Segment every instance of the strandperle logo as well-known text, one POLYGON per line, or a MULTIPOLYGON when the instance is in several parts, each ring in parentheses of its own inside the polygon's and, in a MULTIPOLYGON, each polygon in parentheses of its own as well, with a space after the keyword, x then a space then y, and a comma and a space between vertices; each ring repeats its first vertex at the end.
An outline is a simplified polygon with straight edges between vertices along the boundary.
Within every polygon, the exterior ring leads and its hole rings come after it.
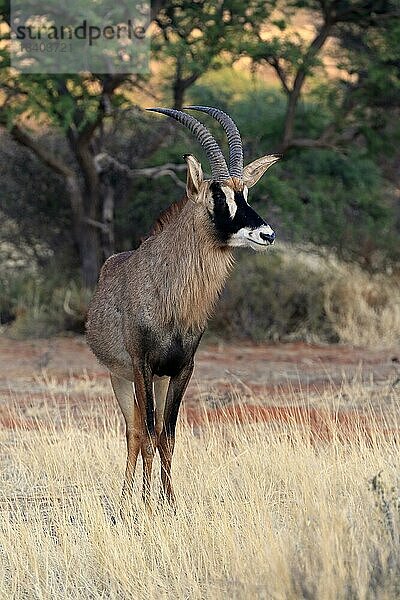
POLYGON ((75 27, 62 25, 58 27, 54 25, 43 25, 36 28, 29 25, 17 25, 15 39, 20 40, 28 39, 33 40, 88 40, 90 47, 97 40, 121 40, 127 38, 131 41, 133 38, 140 39, 144 39, 146 32, 143 26, 139 25, 134 25, 130 18, 126 24, 106 25, 103 27, 88 24, 87 20, 84 20, 82 24, 75 27))
POLYGON ((114 0, 90 0, 82 3, 76 0, 68 3, 64 6, 54 0, 47 1, 45 7, 38 2, 30 0, 11 0, 11 65, 22 72, 41 73, 74 73, 85 71, 108 73, 139 73, 148 72, 150 44, 147 32, 150 20, 150 2, 131 3, 125 7, 120 1, 116 7, 114 0))

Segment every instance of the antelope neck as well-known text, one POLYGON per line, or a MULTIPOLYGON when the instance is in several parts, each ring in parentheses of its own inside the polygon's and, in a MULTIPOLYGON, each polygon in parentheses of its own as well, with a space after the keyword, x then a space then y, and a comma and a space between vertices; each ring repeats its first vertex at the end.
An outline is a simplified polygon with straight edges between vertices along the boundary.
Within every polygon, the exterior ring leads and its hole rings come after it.
POLYGON ((153 271, 157 289, 161 289, 165 299, 162 303, 161 318, 168 322, 174 322, 181 330, 201 330, 205 328, 207 320, 211 315, 233 263, 233 258, 231 250, 218 244, 210 219, 204 206, 188 202, 174 221, 154 239, 154 254, 153 271))

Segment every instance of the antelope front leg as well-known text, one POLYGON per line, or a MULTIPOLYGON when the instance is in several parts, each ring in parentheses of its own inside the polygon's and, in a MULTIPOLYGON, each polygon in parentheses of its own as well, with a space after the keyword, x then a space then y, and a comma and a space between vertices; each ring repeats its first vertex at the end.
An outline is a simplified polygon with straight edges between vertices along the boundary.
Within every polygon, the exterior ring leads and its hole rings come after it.
POLYGON ((111 374, 111 381, 114 392, 124 417, 126 425, 127 455, 127 459, 124 483, 122 493, 121 505, 132 496, 134 475, 138 456, 142 440, 142 432, 143 430, 141 416, 137 406, 132 382, 125 379, 114 374, 111 374))
POLYGON ((181 402, 193 372, 194 364, 192 361, 175 377, 170 380, 166 401, 164 413, 164 425, 159 440, 158 446, 161 462, 161 476, 164 498, 174 507, 175 501, 172 484, 171 475, 171 468, 175 442, 175 432, 177 419, 181 402))
POLYGON ((150 493, 152 466, 156 447, 154 406, 152 372, 148 366, 143 365, 141 369, 134 367, 134 383, 138 410, 140 414, 142 434, 141 443, 141 451, 143 463, 143 499, 147 509, 150 509, 150 493))

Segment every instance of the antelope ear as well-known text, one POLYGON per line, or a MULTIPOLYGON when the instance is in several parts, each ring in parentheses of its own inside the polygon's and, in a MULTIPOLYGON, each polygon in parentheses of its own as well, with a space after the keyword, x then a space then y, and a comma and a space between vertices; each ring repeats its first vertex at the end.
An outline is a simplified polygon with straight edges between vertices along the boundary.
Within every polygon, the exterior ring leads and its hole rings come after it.
POLYGON ((190 154, 185 154, 184 158, 187 164, 187 174, 186 191, 188 198, 195 201, 197 197, 201 184, 203 180, 203 175, 202 168, 200 163, 194 156, 190 154))
POLYGON ((282 155, 274 154, 276 155, 267 155, 255 160, 246 166, 243 171, 243 180, 245 185, 249 188, 255 185, 265 172, 265 171, 282 157, 282 155))

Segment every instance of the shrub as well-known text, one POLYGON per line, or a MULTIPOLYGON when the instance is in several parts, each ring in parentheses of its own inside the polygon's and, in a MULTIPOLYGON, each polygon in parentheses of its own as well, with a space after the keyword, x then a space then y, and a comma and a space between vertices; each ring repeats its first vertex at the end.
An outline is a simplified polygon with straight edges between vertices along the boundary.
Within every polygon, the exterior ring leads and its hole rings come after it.
POLYGON ((336 267, 330 278, 325 285, 324 294, 325 298, 324 306, 327 317, 338 337, 341 341, 361 346, 378 346, 396 344, 400 339, 400 286, 398 281, 383 275, 371 275, 363 271, 356 265, 347 265, 341 264, 336 267))
MULTIPOLYGON (((242 253, 224 291, 215 315, 210 324, 209 335, 228 339, 243 339, 255 342, 303 340, 309 342, 339 342, 364 346, 389 346, 400 341, 400 282, 394 277, 368 274, 357 265, 340 262, 331 255, 321 255, 310 249, 306 252, 295 247, 287 247, 284 251, 275 249, 265 254, 242 253)), ((64 331, 83 332, 89 295, 81 290, 76 278, 48 268, 39 270, 0 273, 0 323, 7 334, 16 338, 47 337, 64 331)))
POLYGON ((248 255, 242 256, 224 293, 215 318, 212 323, 212 331, 231 338, 246 338, 256 341, 301 339, 309 341, 321 340, 326 341, 338 341, 338 337, 331 324, 326 318, 322 288, 325 275, 315 271, 299 260, 287 261, 281 253, 267 255, 248 255))
POLYGON ((364 346, 388 346, 400 341, 400 283, 394 278, 366 273, 356 264, 343 263, 328 255, 323 256, 311 251, 307 252, 289 248, 284 252, 277 252, 260 255, 243 254, 224 292, 211 326, 211 332, 229 338, 251 339, 256 342, 301 340, 312 342, 340 342, 364 346))
POLYGON ((0 287, 2 291, 0 298, 0 313, 3 317, 3 323, 9 323, 2 328, 10 337, 19 338, 33 338, 48 337, 66 331, 83 332, 88 296, 74 280, 65 281, 62 274, 54 273, 48 269, 41 272, 24 271, 17 273, 1 273, 0 278, 0 287))

